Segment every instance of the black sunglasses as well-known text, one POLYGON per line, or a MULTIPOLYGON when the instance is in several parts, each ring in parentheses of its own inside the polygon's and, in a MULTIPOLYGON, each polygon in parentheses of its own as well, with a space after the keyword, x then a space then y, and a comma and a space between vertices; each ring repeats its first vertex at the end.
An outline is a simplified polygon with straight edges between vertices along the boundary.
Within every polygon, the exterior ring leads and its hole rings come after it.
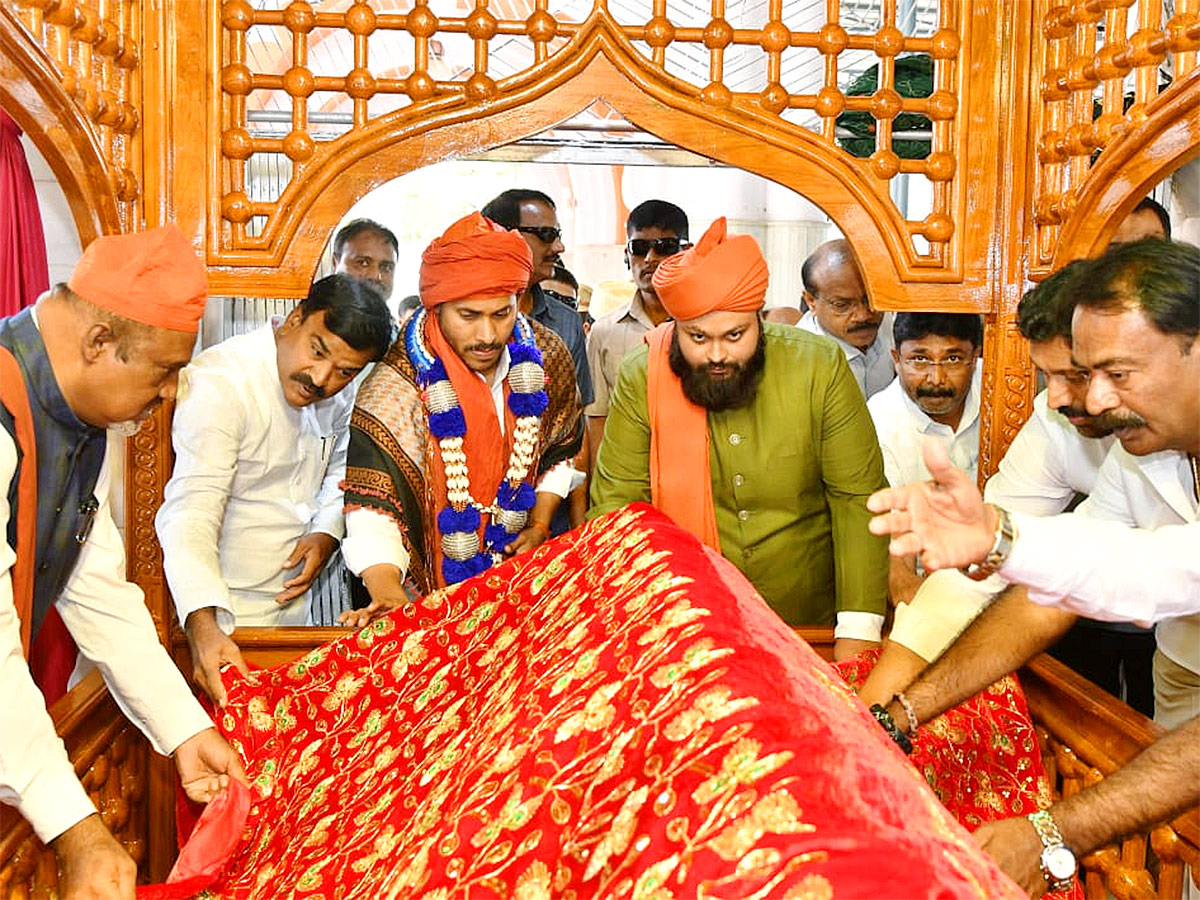
POLYGON ((562 232, 560 228, 548 226, 517 226, 515 230, 521 233, 533 235, 546 244, 552 244, 561 238, 562 232))
POLYGON ((629 240, 626 246, 627 250, 631 256, 646 257, 652 249, 660 256, 672 256, 688 245, 686 241, 678 238, 659 238, 657 239, 635 239, 629 240))

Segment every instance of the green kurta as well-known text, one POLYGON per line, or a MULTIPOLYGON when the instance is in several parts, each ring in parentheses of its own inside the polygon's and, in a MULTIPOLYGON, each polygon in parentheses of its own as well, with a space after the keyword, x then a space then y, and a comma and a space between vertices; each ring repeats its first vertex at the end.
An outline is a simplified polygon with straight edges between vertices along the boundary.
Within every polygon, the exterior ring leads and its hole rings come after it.
MULTIPOLYGON (((742 571, 771 606, 790 624, 834 624, 836 611, 849 610, 884 614, 886 607, 888 556, 886 540, 868 533, 865 500, 874 491, 886 486, 877 438, 862 395, 840 349, 831 339, 765 322, 766 365, 755 400, 749 407, 708 414, 710 469, 721 552, 742 571)), ((634 501, 650 502, 647 347, 632 350, 622 365, 593 474, 589 517, 599 516, 634 501)))

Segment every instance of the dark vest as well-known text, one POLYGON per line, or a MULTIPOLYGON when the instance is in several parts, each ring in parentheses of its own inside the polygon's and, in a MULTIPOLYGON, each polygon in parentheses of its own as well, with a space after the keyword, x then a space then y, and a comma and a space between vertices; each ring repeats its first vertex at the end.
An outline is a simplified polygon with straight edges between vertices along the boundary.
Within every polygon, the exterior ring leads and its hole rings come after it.
MULTIPOLYGON (((37 453, 37 484, 38 492, 32 633, 33 637, 69 579, 84 545, 77 537, 86 537, 99 505, 94 493, 106 449, 106 431, 81 422, 70 409, 58 386, 40 334, 33 320, 31 308, 0 321, 0 343, 13 354, 22 372, 34 422, 37 453)), ((10 546, 16 546, 17 486, 21 460, 7 491, 10 505, 7 540, 10 546)), ((0 423, 16 444, 12 416, 0 404, 0 423)))

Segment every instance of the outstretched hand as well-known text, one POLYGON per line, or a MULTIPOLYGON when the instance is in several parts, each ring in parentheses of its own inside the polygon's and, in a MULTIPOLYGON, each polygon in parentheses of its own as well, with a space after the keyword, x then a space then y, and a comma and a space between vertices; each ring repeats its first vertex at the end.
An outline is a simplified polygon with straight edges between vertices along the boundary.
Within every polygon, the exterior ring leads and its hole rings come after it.
POLYGON ((993 544, 996 512, 984 504, 982 496, 971 478, 952 464, 945 447, 936 439, 926 438, 922 448, 925 464, 932 477, 929 481, 880 490, 867 500, 868 509, 877 514, 868 525, 873 534, 892 536, 888 551, 894 556, 919 555, 926 570, 966 566, 983 560, 993 544))

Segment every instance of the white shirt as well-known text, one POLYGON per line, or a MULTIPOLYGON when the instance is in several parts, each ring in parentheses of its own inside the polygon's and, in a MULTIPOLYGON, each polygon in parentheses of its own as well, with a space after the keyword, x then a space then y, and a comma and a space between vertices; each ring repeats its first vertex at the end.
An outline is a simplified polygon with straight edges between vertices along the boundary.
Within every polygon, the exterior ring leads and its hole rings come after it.
POLYGON ((933 421, 906 393, 898 377, 888 387, 869 399, 867 405, 875 426, 884 461, 885 475, 890 485, 897 486, 928 480, 930 476, 924 464, 921 446, 924 435, 936 436, 943 442, 954 465, 975 479, 978 461, 981 366, 978 362, 967 393, 957 430, 933 421))
POLYGON ((895 370, 891 352, 893 345, 893 313, 885 313, 875 340, 867 349, 865 353, 856 347, 826 332, 817 319, 811 308, 801 318, 796 326, 812 333, 828 337, 836 342, 843 351, 858 385, 868 400, 895 380, 895 370))
MULTIPOLYGON (((375 510, 357 507, 346 515, 346 537, 342 545, 343 559, 348 569, 356 575, 377 564, 392 564, 398 566, 402 575, 407 572, 410 558, 403 542, 399 528, 391 518, 375 510)), ((583 474, 575 470, 569 460, 563 460, 541 475, 536 488, 538 492, 551 492, 563 499, 584 481, 583 474)), ((489 385, 501 433, 506 433, 504 383, 510 364, 510 354, 505 346, 490 381, 478 373, 474 373, 489 385)))
POLYGON ((999 464, 998 470, 987 482, 984 493, 987 502, 1034 516, 1051 516, 1062 512, 1076 495, 1090 495, 1101 466, 1115 442, 1115 437, 1086 438, 1060 413, 1049 408, 1046 390, 1034 398, 1032 415, 1023 426, 999 464))
MULTIPOLYGON (((1045 390, 1034 398, 1033 412, 1012 443, 984 490, 985 499, 1010 511, 1049 517, 1064 510, 1076 494, 1091 494, 1099 470, 1116 438, 1084 438, 1062 414, 1049 408, 1045 390)), ((1008 582, 995 576, 980 583, 967 578, 954 568, 933 573, 925 579, 910 603, 897 606, 891 639, 928 660, 936 659, 954 638, 1008 582)))
POLYGON ((164 557, 164 570, 182 624, 197 609, 215 606, 218 624, 227 634, 236 625, 305 625, 310 617, 307 593, 281 608, 272 599, 298 570, 281 568, 299 539, 307 533, 324 532, 339 540, 344 531, 342 488, 355 390, 352 384, 333 396, 296 410, 286 402, 278 374, 274 330, 268 325, 249 333, 233 337, 199 354, 182 373, 171 434, 177 459, 155 522, 164 557))
POLYGON ((1159 621, 1156 630, 1157 646, 1170 660, 1200 674, 1200 523, 1200 510, 1193 493, 1191 468, 1186 454, 1167 450, 1137 458, 1116 443, 1102 466, 1089 499, 1072 515, 1040 522, 1014 515, 1019 536, 1000 574, 1028 585, 1031 600, 1045 604, 1057 604, 1093 619, 1159 621), (1141 532, 1076 519, 1109 520, 1149 531, 1141 532))
MULTIPOLYGON (((159 641, 141 590, 125 580, 125 550, 112 517, 110 498, 111 473, 106 453, 94 494, 100 502, 91 534, 56 605, 81 654, 100 668, 118 706, 160 753, 169 754, 190 737, 213 725, 159 641)), ((6 541, 0 543, 0 746, 0 801, 16 806, 45 843, 96 811, 81 785, 45 707, 44 698, 34 684, 23 653, 12 590, 11 569, 17 557, 6 541)), ((6 534, 10 513, 8 493, 16 468, 17 452, 8 432, 0 428, 0 533, 6 534)))

